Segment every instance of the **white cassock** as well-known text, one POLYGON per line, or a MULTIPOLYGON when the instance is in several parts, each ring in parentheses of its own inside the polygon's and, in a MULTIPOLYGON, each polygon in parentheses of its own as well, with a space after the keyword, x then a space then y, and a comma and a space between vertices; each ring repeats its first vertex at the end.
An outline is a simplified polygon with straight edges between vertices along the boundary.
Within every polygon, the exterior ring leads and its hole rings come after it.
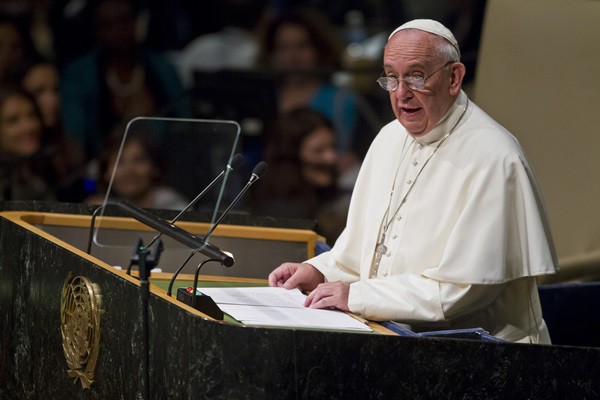
POLYGON ((351 311, 373 320, 392 320, 404 323, 417 331, 482 327, 497 337, 512 342, 550 343, 550 339, 542 316, 535 276, 554 273, 557 263, 541 194, 532 170, 516 139, 507 131, 468 99, 463 91, 438 125, 425 136, 414 140, 397 120, 386 125, 373 142, 362 166, 353 194, 346 228, 330 251, 307 261, 323 273, 327 281, 342 281, 350 284, 349 307, 351 311), (386 250, 376 266, 376 247, 381 239, 385 223, 389 220, 385 243, 386 250), (438 151, 426 162, 438 145, 438 151))

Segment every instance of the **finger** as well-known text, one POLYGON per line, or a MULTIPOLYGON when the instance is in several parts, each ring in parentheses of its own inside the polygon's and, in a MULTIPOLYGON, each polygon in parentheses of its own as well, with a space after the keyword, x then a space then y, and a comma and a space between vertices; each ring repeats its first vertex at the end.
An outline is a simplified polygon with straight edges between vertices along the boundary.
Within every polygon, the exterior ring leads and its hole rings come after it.
POLYGON ((279 285, 277 285, 278 279, 276 273, 276 271, 274 271, 268 275, 268 283, 270 287, 274 287, 279 285))
POLYGON ((299 274, 300 269, 296 269, 292 271, 292 270, 288 269, 288 271, 289 277, 286 278, 284 283, 283 286, 284 288, 289 290, 298 287, 302 282, 301 283, 302 279, 300 272, 299 274))
POLYGON ((278 267, 273 271, 272 271, 268 278, 269 282, 269 286, 274 286, 281 287, 283 284, 289 277, 292 274, 289 267, 288 263, 284 263, 278 267))
POLYGON ((326 296, 311 304, 310 308, 318 309, 329 308, 337 308, 336 305, 336 298, 333 296, 326 296))
POLYGON ((311 296, 310 302, 305 302, 305 306, 312 308, 315 308, 314 305, 319 302, 323 298, 331 296, 331 295, 332 294, 325 290, 317 288, 316 290, 311 293, 312 297, 311 296))
POLYGON ((320 284, 310 293, 305 301, 305 307, 309 307, 311 303, 313 303, 317 301, 324 296, 327 296, 332 294, 335 288, 337 282, 326 282, 320 284), (316 296, 320 296, 316 299, 315 298, 316 296))
POLYGON ((279 267, 269 274, 268 281, 269 279, 269 286, 279 286, 278 283, 284 281, 283 270, 282 272, 281 267, 279 267))
POLYGON ((312 302, 312 300, 314 297, 316 293, 316 289, 309 293, 309 294, 305 300, 304 305, 304 307, 309 307, 309 306, 312 302))

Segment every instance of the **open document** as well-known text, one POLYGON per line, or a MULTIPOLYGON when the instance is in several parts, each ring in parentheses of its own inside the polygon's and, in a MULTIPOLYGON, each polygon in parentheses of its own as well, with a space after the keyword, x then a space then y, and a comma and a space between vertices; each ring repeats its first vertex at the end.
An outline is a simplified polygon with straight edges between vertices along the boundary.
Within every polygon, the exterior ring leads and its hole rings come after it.
POLYGON ((203 288, 198 290, 202 293, 211 297, 225 313, 247 325, 272 326, 310 328, 341 330, 372 331, 368 325, 342 312, 331 310, 312 309, 304 307, 306 296, 298 289, 287 290, 283 288, 263 287, 242 287, 240 288, 203 288))

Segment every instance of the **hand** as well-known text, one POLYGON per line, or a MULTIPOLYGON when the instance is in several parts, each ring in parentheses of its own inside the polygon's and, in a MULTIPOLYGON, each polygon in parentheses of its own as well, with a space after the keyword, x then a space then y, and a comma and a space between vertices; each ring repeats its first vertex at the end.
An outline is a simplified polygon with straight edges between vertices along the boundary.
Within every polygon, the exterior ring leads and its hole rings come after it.
POLYGON ((324 277, 322 273, 312 265, 305 263, 284 263, 274 270, 268 277, 270 287, 283 287, 286 289, 298 288, 302 290, 312 290, 317 287, 318 284, 324 282, 324 277))
POLYGON ((349 284, 339 281, 334 282, 320 283, 310 294, 307 298, 304 305, 305 307, 316 308, 326 308, 330 307, 339 309, 348 312, 349 310, 348 304, 349 290, 349 284))

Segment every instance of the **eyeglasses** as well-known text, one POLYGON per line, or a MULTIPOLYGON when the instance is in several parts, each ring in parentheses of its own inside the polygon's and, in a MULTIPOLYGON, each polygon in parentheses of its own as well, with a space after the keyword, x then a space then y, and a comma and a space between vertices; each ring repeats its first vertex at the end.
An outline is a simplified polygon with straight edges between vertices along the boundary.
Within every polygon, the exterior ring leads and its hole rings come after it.
MULTIPOLYGON (((441 67, 426 77, 418 75, 411 75, 403 77, 401 80, 409 89, 417 91, 424 89, 427 80, 444 68, 451 64, 455 61, 449 61, 441 67)), ((395 76, 383 76, 377 79, 377 81, 382 88, 387 91, 392 92, 396 90, 400 84, 399 78, 395 76)))

